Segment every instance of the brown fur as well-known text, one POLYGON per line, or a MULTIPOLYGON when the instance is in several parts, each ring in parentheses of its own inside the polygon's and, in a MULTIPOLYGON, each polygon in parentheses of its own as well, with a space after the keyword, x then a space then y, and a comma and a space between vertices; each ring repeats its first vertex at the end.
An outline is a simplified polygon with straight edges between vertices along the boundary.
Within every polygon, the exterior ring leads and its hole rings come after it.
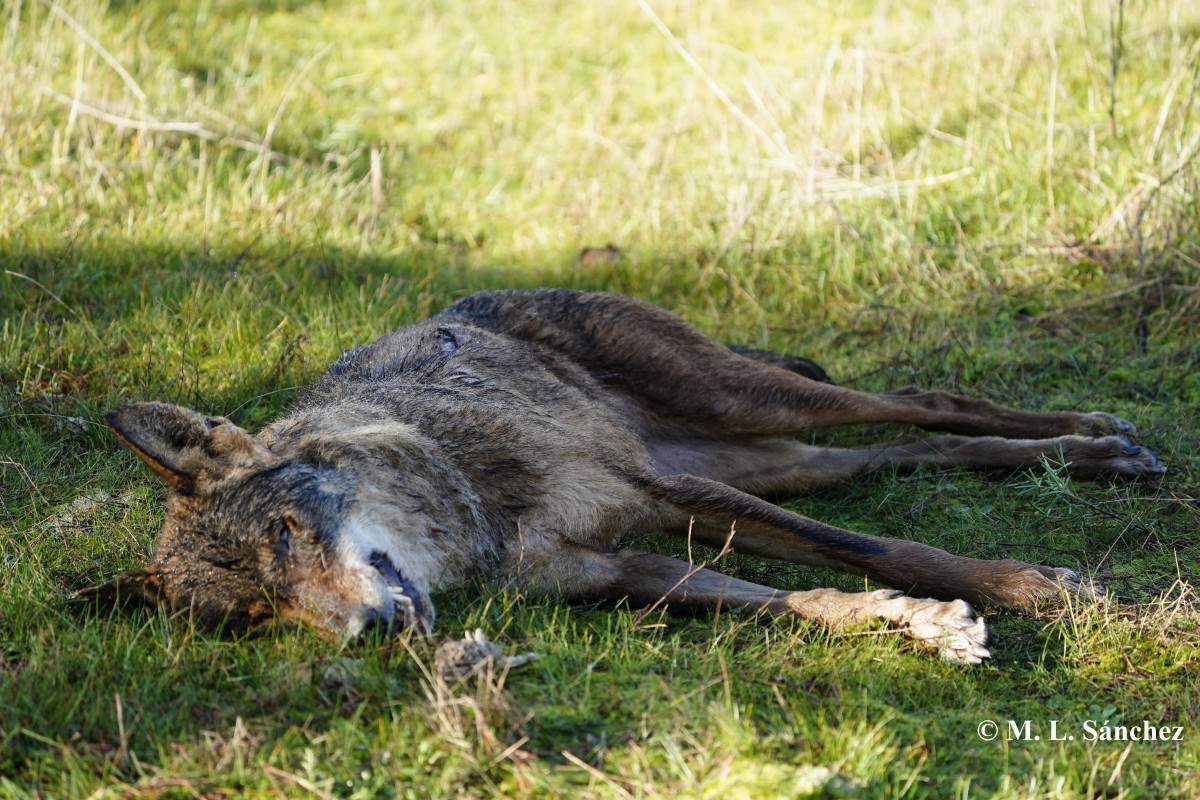
POLYGON ((717 345, 668 312, 624 296, 561 290, 487 292, 470 296, 439 314, 344 355, 287 416, 252 437, 227 420, 148 402, 114 409, 106 418, 117 435, 174 489, 153 564, 80 594, 189 609, 208 622, 251 628, 279 620, 303 622, 344 635, 433 625, 432 595, 480 576, 492 584, 578 600, 617 599, 682 607, 743 607, 818 619, 830 625, 883 618, 950 659, 974 662, 987 655, 986 629, 967 603, 1027 607, 1065 593, 1094 597, 1097 589, 1068 570, 959 557, 926 545, 857 534, 788 512, 754 495, 810 492, 863 471, 927 463, 1009 471, 1060 454, 1084 477, 1153 475, 1163 471, 1153 453, 1124 439, 1133 426, 1107 413, 1023 412, 982 400, 911 388, 876 395, 838 387, 810 360, 717 345), (716 547, 859 574, 906 592, 785 592, 741 581, 668 557, 620 548, 624 534, 660 529, 716 547), (847 450, 800 443, 795 436, 835 425, 899 421, 949 433, 847 450))

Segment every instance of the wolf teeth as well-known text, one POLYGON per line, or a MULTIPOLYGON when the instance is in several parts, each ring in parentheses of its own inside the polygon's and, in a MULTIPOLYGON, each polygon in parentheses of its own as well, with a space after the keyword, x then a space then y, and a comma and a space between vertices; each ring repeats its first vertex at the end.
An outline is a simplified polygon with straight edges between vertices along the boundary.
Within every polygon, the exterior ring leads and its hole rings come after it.
POLYGON ((406 594, 403 590, 397 587, 389 587, 389 594, 395 605, 400 606, 408 610, 414 610, 414 600, 406 594))

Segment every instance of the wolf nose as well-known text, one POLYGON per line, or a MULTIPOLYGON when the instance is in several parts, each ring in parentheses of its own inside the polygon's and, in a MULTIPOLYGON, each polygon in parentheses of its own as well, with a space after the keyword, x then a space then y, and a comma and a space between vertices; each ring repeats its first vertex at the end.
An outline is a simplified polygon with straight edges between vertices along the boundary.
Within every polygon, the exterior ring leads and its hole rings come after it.
POLYGON ((361 638, 382 638, 386 636, 391 626, 391 621, 382 615, 378 610, 371 608, 366 611, 360 635, 361 638))

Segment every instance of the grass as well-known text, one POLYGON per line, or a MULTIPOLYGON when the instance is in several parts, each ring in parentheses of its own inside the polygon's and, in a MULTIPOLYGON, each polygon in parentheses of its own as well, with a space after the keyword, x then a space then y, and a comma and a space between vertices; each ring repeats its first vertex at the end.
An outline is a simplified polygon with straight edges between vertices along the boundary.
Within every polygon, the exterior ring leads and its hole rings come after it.
MULTIPOLYGON (((0 0, 0 747, 0 795, 19 797, 514 797, 1195 797, 1200 791, 1197 434, 1193 420, 1200 404, 1200 176, 1196 173, 1200 15, 1185 2, 1030 4, 993 0, 877 4, 452 2, 368 3, 236 0, 73 2, 0 0), (805 623, 657 616, 471 591, 438 602, 443 633, 479 626, 508 649, 545 656, 505 679, 450 686, 429 676, 422 646, 339 647, 302 630, 248 640, 211 638, 164 614, 93 616, 68 607, 67 592, 147 560, 162 515, 164 491, 101 425, 102 411, 126 399, 168 399, 259 427, 339 353, 479 288, 555 284, 629 292, 673 309, 717 339, 817 356, 841 383, 873 391, 918 382, 1034 408, 1103 408, 1133 419, 1170 468, 1164 481, 1113 487, 1073 482, 1052 466, 1004 480, 949 470, 868 477, 788 506, 837 525, 921 540, 968 555, 1052 562, 1095 574, 1122 599, 1110 606, 991 616, 997 658, 978 668, 941 665, 881 631, 830 632, 805 623), (1181 743, 1082 742, 1084 721, 1182 726, 1181 743), (981 740, 982 721, 1029 720, 1040 741, 981 740), (611 243, 618 257, 582 259, 579 251, 611 243), (1049 741, 1050 720, 1076 741, 1049 741)), ((784 588, 861 587, 857 579, 728 556, 720 568, 784 588)), ((829 436, 829 442, 885 438, 897 432, 885 426, 829 436)), ((641 534, 638 543, 675 553, 680 545, 641 534)))

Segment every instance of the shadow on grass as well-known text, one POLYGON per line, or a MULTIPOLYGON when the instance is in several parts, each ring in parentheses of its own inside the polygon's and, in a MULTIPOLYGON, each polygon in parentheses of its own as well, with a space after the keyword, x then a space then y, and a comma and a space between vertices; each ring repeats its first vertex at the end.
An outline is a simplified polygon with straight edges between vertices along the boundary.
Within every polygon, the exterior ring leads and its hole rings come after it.
MULTIPOLYGON (((269 759, 272 744, 295 738, 303 750, 333 730, 400 724, 415 743, 429 728, 417 718, 396 724, 388 705, 425 703, 415 667, 398 651, 347 654, 368 664, 358 685, 328 684, 326 669, 347 653, 306 633, 288 632, 246 641, 197 636, 186 621, 139 613, 108 618, 66 610, 65 591, 143 561, 163 512, 158 488, 72 528, 48 526, 60 503, 99 487, 118 493, 150 479, 98 422, 105 408, 132 399, 158 399, 184 403, 255 428, 279 413, 336 355, 478 289, 563 284, 644 294, 653 279, 635 279, 619 263, 584 272, 571 264, 497 266, 470 264, 470 256, 438 248, 390 258, 249 242, 226 255, 167 248, 78 248, 55 253, 0 253, 4 285, 0 307, 13 335, 0 353, 1 512, 9 524, 0 541, 7 575, 0 590, 1 772, 35 786, 64 770, 82 780, 138 780, 141 760, 181 772, 233 770, 248 751, 269 759), (252 743, 230 744, 240 720, 252 743)), ((1140 354, 1125 332, 1090 328, 1086 336, 993 316, 927 309, 907 317, 866 312, 853 330, 826 332, 824 354, 844 365, 865 362, 855 381, 857 388, 894 388, 918 373, 923 382, 1001 395, 1032 407, 1048 396, 1066 405, 1104 401, 1143 410, 1143 431, 1172 448, 1172 486, 1182 498, 1195 495, 1190 469, 1198 444, 1178 411, 1194 390, 1195 343, 1168 341, 1140 354)), ((1177 563, 1195 580, 1195 509, 1162 490, 1112 495, 1076 487, 1082 505, 1061 496, 993 500, 982 478, 927 472, 880 487, 872 477, 805 501, 802 511, 848 527, 875 516, 880 533, 952 535, 933 543, 963 551, 955 532, 982 527, 1026 547, 1079 548, 1138 565, 1128 582, 1159 588, 1177 563), (1057 542, 1064 528, 1082 530, 1083 541, 1057 542), (1068 503, 1061 517, 1048 516, 1055 502, 1068 503)), ((558 689, 545 717, 529 728, 541 749, 588 742, 583 728, 618 737, 632 725, 593 708, 555 715, 566 694, 558 689)), ((1065 632, 1016 623, 1011 668, 1058 671, 1046 648, 1061 648, 1065 632)), ((1117 309, 1121 323, 1137 319, 1137 308, 1117 309)), ((672 280, 654 285, 668 294, 677 290, 672 280)), ((1037 548, 1012 554, 1039 561, 1037 548)))

